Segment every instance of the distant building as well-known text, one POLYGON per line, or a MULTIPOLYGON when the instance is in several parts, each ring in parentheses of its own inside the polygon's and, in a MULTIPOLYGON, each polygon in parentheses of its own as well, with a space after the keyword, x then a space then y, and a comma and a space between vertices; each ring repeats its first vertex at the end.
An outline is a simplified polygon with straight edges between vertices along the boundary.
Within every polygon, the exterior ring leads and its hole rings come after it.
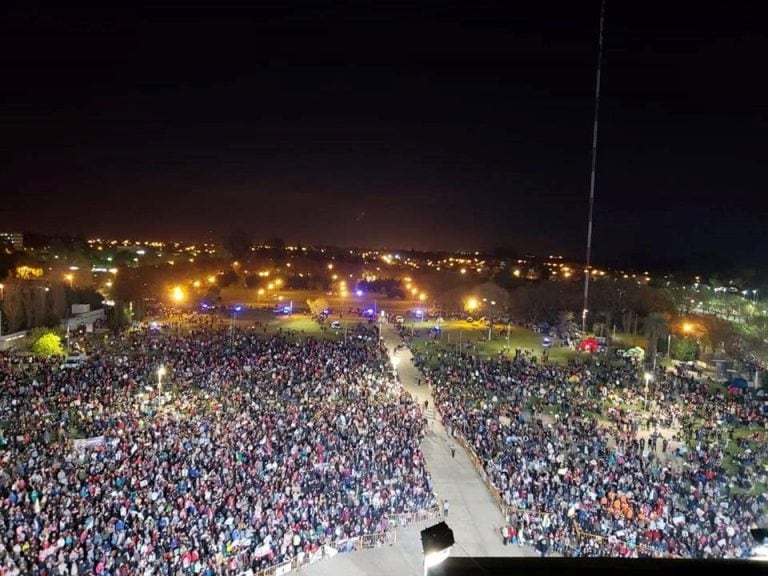
POLYGON ((23 250, 23 234, 19 232, 0 232, 0 245, 4 244, 8 244, 12 246, 15 250, 23 250))

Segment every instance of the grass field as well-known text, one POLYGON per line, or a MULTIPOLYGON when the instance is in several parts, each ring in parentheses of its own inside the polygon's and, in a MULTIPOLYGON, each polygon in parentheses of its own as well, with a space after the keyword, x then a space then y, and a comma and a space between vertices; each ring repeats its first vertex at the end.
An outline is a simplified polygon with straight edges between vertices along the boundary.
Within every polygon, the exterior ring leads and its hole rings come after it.
MULTIPOLYGON (((488 340, 489 329, 478 323, 469 323, 463 320, 451 320, 442 323, 442 336, 437 340, 433 340, 430 331, 435 325, 433 321, 427 322, 406 322, 405 326, 408 331, 416 334, 413 345, 415 349, 422 350, 426 347, 428 341, 431 348, 455 349, 458 345, 464 349, 480 355, 490 357, 497 356, 501 353, 514 353, 516 348, 531 350, 537 357, 541 357, 544 350, 542 343, 542 335, 518 326, 495 325, 491 332, 491 341, 488 340), (471 349, 465 346, 471 342, 471 349)), ((575 350, 564 348, 548 348, 549 359, 554 362, 563 363, 579 355, 575 350)))

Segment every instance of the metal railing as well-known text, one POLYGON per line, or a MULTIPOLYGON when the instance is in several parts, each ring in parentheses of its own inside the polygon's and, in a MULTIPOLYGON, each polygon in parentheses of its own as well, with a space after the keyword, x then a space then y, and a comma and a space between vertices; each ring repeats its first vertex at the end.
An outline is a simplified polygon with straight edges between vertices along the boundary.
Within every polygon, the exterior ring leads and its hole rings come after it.
POLYGON ((397 528, 423 521, 442 517, 442 501, 429 509, 391 515, 387 518, 392 529, 385 531, 337 540, 322 546, 312 553, 303 553, 292 559, 263 569, 257 572, 249 570, 240 573, 239 576, 281 576, 296 571, 305 565, 314 563, 337 554, 369 549, 393 546, 397 544, 397 528))

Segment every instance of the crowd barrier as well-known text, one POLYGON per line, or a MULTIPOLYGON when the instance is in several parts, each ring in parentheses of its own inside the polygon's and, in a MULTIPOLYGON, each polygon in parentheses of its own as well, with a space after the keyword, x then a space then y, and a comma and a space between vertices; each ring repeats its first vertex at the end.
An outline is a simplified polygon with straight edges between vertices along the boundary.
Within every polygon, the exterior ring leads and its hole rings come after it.
POLYGON ((429 509, 407 513, 403 513, 389 516, 388 519, 391 529, 386 531, 338 540, 322 546, 312 554, 303 553, 289 561, 274 565, 256 572, 250 570, 242 572, 237 576, 282 576, 298 570, 305 565, 314 563, 337 554, 369 549, 394 546, 397 542, 397 528, 404 527, 419 522, 442 517, 442 501, 429 509))
POLYGON ((583 531, 575 520, 573 526, 579 540, 584 539, 589 539, 600 542, 608 543, 609 546, 625 546, 629 549, 639 551, 655 558, 683 558, 680 556, 660 551, 644 544, 631 543, 627 541, 621 540, 615 537, 611 538, 583 531))
POLYGON ((436 505, 428 509, 408 513, 404 513, 388 516, 390 526, 394 528, 399 527, 403 527, 423 521, 438 518, 442 515, 442 508, 443 502, 441 499, 436 505))
POLYGON ((325 558, 332 557, 339 553, 344 553, 354 551, 395 545, 397 540, 396 531, 393 530, 338 540, 331 544, 323 545, 314 552, 310 553, 303 553, 292 559, 269 567, 256 572, 249 570, 242 572, 237 576, 282 576, 298 570, 304 565, 313 564, 325 558))

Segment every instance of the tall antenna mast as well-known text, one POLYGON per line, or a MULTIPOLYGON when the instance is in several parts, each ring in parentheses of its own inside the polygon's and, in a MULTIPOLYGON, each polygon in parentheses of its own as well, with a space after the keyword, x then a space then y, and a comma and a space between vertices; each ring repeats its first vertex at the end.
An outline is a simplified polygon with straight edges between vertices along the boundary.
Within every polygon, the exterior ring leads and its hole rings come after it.
POLYGON ((591 272, 591 257, 594 201, 596 173, 599 107, 602 63, 605 0, 601 0, 598 53, 596 79, 594 114, 590 187, 589 201, 585 277, 584 290, 584 298, 582 316, 582 331, 586 333, 589 293, 589 283, 591 272))

